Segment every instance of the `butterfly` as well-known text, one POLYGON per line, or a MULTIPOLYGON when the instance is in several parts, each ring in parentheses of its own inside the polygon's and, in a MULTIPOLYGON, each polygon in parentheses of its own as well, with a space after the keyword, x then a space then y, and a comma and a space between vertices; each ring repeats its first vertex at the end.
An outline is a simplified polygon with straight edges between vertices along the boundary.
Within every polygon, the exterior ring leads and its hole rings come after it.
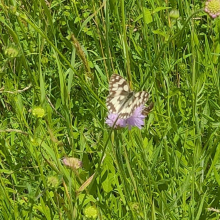
POLYGON ((106 104, 109 112, 114 114, 118 114, 119 118, 126 119, 132 116, 132 115, 136 108, 140 106, 145 104, 149 97, 149 93, 145 92, 146 91, 137 92, 131 91, 129 85, 125 79, 119 75, 115 74, 113 74, 110 79, 109 86, 109 94, 106 101, 106 104))

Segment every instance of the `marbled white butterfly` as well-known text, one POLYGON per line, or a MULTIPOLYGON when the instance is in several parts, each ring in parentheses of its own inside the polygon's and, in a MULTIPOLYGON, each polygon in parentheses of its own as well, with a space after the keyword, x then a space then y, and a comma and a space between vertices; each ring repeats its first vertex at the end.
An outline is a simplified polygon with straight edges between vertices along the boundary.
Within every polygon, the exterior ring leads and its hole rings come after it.
POLYGON ((131 91, 129 86, 125 79, 120 76, 116 74, 113 74, 110 79, 109 86, 109 94, 106 101, 107 107, 109 112, 114 114, 118 114, 119 118, 126 119, 128 118, 132 115, 136 108, 140 106, 145 104, 149 97, 149 93, 145 92, 146 91, 137 92, 131 91))

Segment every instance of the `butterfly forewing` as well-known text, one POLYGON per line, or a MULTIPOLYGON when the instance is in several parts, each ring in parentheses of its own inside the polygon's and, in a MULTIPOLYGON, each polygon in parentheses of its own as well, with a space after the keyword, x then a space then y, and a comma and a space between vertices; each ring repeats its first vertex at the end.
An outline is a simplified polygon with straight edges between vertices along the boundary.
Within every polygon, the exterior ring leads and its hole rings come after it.
POLYGON ((127 83, 125 79, 120 76, 116 74, 113 74, 110 79, 109 88, 109 94, 107 98, 107 107, 110 113, 114 113, 117 114, 120 110, 121 106, 122 107, 128 96, 130 91, 129 85, 127 83))
POLYGON ((125 79, 120 76, 116 74, 113 74, 110 79, 109 88, 109 96, 112 96, 123 95, 127 96, 130 91, 129 85, 128 84, 125 79))
POLYGON ((130 117, 133 113, 135 109, 141 105, 144 105, 145 103, 148 99, 149 95, 148 93, 144 91, 135 93, 136 92, 131 92, 128 84, 125 79, 120 76, 116 74, 113 74, 110 79, 109 88, 109 94, 107 98, 107 107, 110 113, 119 114, 119 118, 123 118, 125 119, 130 117))

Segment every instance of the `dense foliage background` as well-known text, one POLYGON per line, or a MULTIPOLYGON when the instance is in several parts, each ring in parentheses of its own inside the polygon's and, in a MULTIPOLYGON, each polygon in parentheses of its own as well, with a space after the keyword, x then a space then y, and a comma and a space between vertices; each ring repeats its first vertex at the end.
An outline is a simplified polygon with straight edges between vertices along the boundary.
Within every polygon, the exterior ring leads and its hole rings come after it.
POLYGON ((6 0, 0 2, 0 79, 0 196, 0 219, 87 219, 92 216, 96 219, 219 219, 220 207, 220 160, 220 89, 219 84, 220 22, 219 18, 213 19, 202 10, 206 2, 197 0, 118 0, 97 1, 93 0, 19 0, 6 0), (145 126, 142 130, 135 128, 111 129, 104 123, 107 113, 105 102, 108 91, 108 80, 113 73, 117 73, 127 78, 134 90, 145 90, 150 93, 154 108, 147 118, 145 126), (62 157, 74 157, 83 162, 83 168, 71 169, 61 162, 62 157))

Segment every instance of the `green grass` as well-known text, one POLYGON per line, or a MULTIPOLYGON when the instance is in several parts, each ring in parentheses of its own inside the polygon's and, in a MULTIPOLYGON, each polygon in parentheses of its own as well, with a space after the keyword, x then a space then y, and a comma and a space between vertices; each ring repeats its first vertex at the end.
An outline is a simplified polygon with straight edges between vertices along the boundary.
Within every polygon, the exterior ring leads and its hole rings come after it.
POLYGON ((0 50, 0 169, 0 219, 80 219, 86 219, 86 209, 91 206, 98 210, 97 219, 149 219, 218 220, 220 216, 220 159, 220 86, 219 81, 220 19, 211 19, 203 10, 205 2, 197 0, 189 1, 176 0, 168 1, 157 0, 139 1, 132 0, 90 1, 61 0, 11 1, 7 0, 0 3, 0 50), (144 90, 150 92, 150 99, 154 104, 154 108, 145 121, 145 127, 141 130, 134 128, 111 129, 105 123, 107 112, 105 101, 108 94, 108 81, 113 72, 126 77, 135 91, 144 90), (64 157, 74 157, 83 161, 83 167, 75 170, 65 167, 61 160, 64 157), (41 118, 34 115, 37 106, 45 110, 45 115, 41 118), (173 9, 179 10, 179 18, 172 19, 169 12, 173 9))

